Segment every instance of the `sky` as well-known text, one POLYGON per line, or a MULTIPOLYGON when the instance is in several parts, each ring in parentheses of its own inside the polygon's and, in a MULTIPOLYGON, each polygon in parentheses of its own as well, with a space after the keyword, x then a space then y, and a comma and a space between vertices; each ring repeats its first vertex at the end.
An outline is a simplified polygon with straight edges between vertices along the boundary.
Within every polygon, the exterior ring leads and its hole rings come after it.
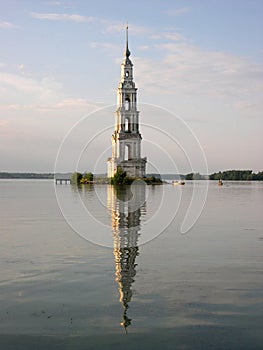
POLYGON ((208 173, 230 169, 250 169, 255 172, 263 170, 263 0, 166 0, 102 1, 60 0, 56 1, 0 0, 0 171, 40 172, 73 171, 76 167, 83 171, 106 173, 106 161, 111 153, 111 135, 113 130, 116 92, 120 78, 120 67, 125 46, 125 25, 129 23, 129 46, 134 67, 134 78, 138 92, 142 138, 142 155, 147 157, 150 171, 187 173, 192 171, 204 173, 206 160, 208 173))

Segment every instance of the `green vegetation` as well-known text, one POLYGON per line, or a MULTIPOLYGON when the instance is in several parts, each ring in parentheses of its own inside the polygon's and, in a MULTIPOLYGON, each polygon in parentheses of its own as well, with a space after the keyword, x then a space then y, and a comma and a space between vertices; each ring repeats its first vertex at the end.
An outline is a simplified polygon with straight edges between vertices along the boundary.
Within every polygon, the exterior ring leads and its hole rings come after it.
POLYGON ((263 181, 263 172, 258 172, 257 174, 255 173, 252 174, 252 180, 257 181, 263 181))
POLYGON ((114 176, 111 179, 111 184, 116 185, 127 185, 132 183, 132 179, 129 178, 124 170, 120 167, 118 167, 116 172, 114 176))
POLYGON ((193 180, 193 175, 195 174, 192 173, 188 173, 190 174, 186 174, 185 179, 186 180, 193 180))
POLYGON ((210 180, 217 180, 221 179, 223 180, 242 181, 258 181, 263 180, 263 172, 253 173, 252 170, 229 170, 225 171, 211 174, 209 177, 210 180))
POLYGON ((90 172, 82 174, 78 172, 76 172, 71 175, 71 184, 79 185, 80 184, 89 184, 93 183, 94 177, 94 175, 90 172))
POLYGON ((203 176, 198 173, 190 173, 186 175, 185 176, 185 180, 203 180, 204 178, 203 176))
POLYGON ((93 182, 94 177, 92 173, 90 172, 88 173, 84 173, 82 179, 80 181, 81 184, 89 184, 93 182))
POLYGON ((161 178, 153 176, 149 176, 151 177, 147 177, 142 180, 146 182, 146 184, 163 184, 163 180, 162 182, 161 178))
POLYGON ((145 182, 146 184, 151 185, 159 184, 163 184, 163 182, 160 177, 152 176, 141 178, 136 178, 136 179, 128 177, 125 171, 120 167, 118 167, 116 172, 114 176, 111 179, 111 184, 116 185, 130 185, 135 180, 141 180, 145 182))
POLYGON ((80 184, 83 177, 83 175, 82 174, 78 172, 74 172, 71 176, 71 184, 78 185, 80 184))

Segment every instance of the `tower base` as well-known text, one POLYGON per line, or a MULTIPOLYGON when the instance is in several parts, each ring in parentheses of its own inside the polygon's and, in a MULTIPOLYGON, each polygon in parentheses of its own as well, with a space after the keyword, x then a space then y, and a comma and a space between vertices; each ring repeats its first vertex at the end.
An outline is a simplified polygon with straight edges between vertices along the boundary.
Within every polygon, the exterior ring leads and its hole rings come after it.
POLYGON ((140 178, 145 177, 146 173, 146 167, 147 159, 146 157, 144 158, 135 159, 123 160, 125 161, 120 161, 116 158, 109 158, 107 163, 108 165, 108 177, 110 178, 114 176, 116 172, 118 167, 121 167, 126 173, 128 177, 133 178, 140 178))

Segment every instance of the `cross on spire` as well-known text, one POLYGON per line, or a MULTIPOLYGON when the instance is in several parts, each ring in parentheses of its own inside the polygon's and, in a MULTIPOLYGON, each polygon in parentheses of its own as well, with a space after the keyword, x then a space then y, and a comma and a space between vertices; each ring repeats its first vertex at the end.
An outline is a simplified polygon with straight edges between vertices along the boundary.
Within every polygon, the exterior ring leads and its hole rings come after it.
POLYGON ((126 58, 129 58, 130 54, 131 54, 128 47, 128 23, 127 21, 126 30, 126 49, 125 54, 126 58))

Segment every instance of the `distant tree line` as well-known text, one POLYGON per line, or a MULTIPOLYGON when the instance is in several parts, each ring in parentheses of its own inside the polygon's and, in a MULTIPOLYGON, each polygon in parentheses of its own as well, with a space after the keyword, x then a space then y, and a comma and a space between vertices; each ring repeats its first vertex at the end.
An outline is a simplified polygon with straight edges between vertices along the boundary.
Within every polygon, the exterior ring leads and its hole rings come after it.
POLYGON ((74 172, 71 176, 71 183, 76 185, 81 184, 89 184, 93 183, 94 177, 94 175, 90 172, 82 174, 78 172, 74 172))
POLYGON ((221 179, 224 180, 243 181, 256 181, 263 180, 263 172, 253 173, 252 170, 228 170, 222 172, 220 171, 216 173, 211 174, 209 177, 210 180, 217 180, 221 179))
POLYGON ((8 172, 0 172, 0 178, 5 179, 52 179, 54 178, 54 174, 52 173, 26 173, 16 172, 12 173, 8 172))
POLYGON ((188 173, 190 174, 186 174, 184 178, 186 179, 184 180, 203 180, 206 178, 198 173, 188 173))
POLYGON ((183 177, 181 177, 186 179, 184 180, 208 180, 206 179, 213 180, 222 180, 243 181, 263 181, 263 172, 253 173, 253 171, 251 170, 228 170, 222 172, 220 171, 212 174, 208 176, 206 175, 202 175, 198 173, 191 173, 187 174, 183 177))

